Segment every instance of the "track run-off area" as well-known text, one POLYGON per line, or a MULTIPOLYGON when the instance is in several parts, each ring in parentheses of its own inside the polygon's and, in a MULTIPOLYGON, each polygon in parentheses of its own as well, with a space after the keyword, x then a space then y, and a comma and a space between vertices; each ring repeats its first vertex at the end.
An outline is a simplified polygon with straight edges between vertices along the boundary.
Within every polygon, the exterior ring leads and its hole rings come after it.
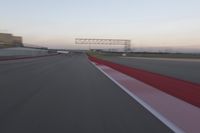
MULTIPOLYGON (((196 125, 196 121, 188 120, 179 125, 162 113, 158 106, 152 105, 155 103, 156 105, 162 104, 162 101, 157 101, 157 103, 148 99, 149 95, 144 96, 134 90, 134 85, 145 88, 156 89, 149 85, 141 82, 119 72, 107 66, 102 65, 89 60, 86 54, 82 53, 72 53, 67 55, 58 55, 46 57, 4 61, 0 61, 0 131, 2 133, 18 132, 23 133, 47 132, 50 133, 61 132, 84 133, 114 133, 153 132, 151 133, 160 132, 165 133, 174 132, 186 132, 190 131, 194 133, 198 132, 196 125), (190 126, 185 128, 180 126, 194 122, 194 129, 190 126), (123 78, 128 83, 120 82, 119 77, 123 78), (136 92, 135 97, 132 96, 136 92)), ((190 108, 184 112, 193 111, 197 114, 200 114, 200 109, 185 102, 190 108)), ((180 99, 170 96, 166 96, 166 93, 162 93, 163 96, 172 100, 176 99, 176 102, 181 104, 181 107, 186 107, 180 99)), ((168 105, 168 108, 173 111, 173 106, 168 105)), ((175 109, 172 114, 178 114, 175 109)), ((198 84, 197 79, 193 83, 198 84)), ((112 62, 117 62, 116 59, 112 62)), ((189 114, 185 117, 188 118, 189 114)), ((198 70, 196 74, 198 75, 198 70)))

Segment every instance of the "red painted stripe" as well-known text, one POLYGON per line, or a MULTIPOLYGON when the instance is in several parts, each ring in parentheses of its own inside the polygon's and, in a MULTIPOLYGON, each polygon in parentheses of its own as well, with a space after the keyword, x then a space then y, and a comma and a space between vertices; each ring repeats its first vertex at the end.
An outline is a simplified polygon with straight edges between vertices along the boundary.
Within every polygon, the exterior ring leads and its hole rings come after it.
POLYGON ((186 81, 181 80, 166 76, 150 72, 143 70, 138 69, 118 64, 108 61, 100 59, 97 58, 92 56, 88 56, 89 59, 94 62, 108 66, 116 70, 135 78, 156 88, 171 95, 183 100, 198 107, 200 107, 200 85, 186 81))
POLYGON ((50 54, 52 55, 47 55, 37 56, 33 56, 19 57, 10 57, 4 58, 0 58, 0 61, 5 61, 14 60, 27 59, 38 58, 50 56, 60 55, 58 54, 50 54))

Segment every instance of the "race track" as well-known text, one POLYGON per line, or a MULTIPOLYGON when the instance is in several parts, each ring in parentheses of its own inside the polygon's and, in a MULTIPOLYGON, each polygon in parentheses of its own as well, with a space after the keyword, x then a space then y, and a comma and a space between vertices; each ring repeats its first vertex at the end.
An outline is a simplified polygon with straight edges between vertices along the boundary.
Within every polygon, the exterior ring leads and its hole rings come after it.
POLYGON ((21 133, 68 133, 126 133, 153 132, 168 133, 172 131, 139 104, 108 78, 90 63, 85 54, 79 54, 72 54, 67 56, 61 55, 31 59, 26 59, 0 62, 0 133, 7 133, 17 132, 21 133))

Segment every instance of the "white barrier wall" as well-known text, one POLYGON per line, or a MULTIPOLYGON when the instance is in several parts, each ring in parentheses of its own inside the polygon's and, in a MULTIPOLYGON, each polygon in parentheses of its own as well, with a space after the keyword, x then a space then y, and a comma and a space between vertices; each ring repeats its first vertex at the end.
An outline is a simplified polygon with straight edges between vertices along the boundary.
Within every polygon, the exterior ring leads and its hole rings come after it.
POLYGON ((48 54, 48 50, 39 49, 29 48, 18 47, 14 48, 10 48, 0 49, 0 56, 37 56, 44 55, 48 54))

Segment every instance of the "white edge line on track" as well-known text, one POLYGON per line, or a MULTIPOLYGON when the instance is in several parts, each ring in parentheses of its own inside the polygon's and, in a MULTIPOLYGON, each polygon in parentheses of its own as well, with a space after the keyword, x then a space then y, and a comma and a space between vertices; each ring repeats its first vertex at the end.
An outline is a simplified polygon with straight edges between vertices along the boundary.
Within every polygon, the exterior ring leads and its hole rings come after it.
POLYGON ((162 122, 168 127, 176 133, 185 133, 184 131, 179 128, 174 124, 171 122, 166 118, 154 109, 149 105, 147 104, 142 100, 138 97, 132 93, 127 89, 123 86, 110 76, 101 69, 100 68, 96 66, 96 64, 91 61, 89 61, 89 62, 104 74, 117 85, 129 95, 134 99, 145 108, 150 112, 157 118, 162 122))

